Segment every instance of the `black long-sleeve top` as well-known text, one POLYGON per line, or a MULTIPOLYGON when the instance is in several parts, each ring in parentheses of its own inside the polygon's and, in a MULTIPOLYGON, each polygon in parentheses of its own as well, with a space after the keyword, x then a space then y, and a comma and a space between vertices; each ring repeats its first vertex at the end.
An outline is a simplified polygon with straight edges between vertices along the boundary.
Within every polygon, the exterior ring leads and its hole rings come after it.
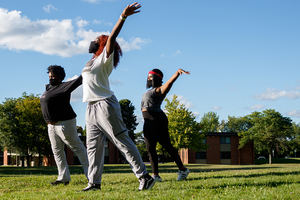
POLYGON ((66 82, 62 82, 61 84, 53 86, 51 85, 46 85, 46 90, 43 94, 40 99, 41 106, 44 119, 47 122, 52 122, 69 120, 74 118, 78 115, 74 112, 70 104, 70 102, 71 92, 75 90, 76 88, 82 84, 82 76, 80 75, 79 77, 73 80, 66 82))

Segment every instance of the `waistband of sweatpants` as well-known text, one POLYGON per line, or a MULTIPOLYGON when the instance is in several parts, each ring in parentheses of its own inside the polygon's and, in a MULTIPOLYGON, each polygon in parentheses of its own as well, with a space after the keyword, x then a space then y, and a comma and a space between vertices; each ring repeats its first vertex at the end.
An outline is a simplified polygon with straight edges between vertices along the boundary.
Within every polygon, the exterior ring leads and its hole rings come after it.
POLYGON ((88 106, 91 106, 97 104, 99 102, 108 100, 113 98, 117 98, 113 95, 112 96, 103 98, 96 101, 94 101, 88 102, 88 106))

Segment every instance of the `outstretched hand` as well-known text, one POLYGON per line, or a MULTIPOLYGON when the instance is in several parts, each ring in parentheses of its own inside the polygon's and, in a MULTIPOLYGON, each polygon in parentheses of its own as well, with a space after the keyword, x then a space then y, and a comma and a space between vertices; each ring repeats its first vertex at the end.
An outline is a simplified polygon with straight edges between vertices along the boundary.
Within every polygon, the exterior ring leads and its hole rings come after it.
POLYGON ((177 72, 181 75, 184 73, 185 74, 190 74, 190 71, 187 71, 180 69, 179 68, 177 72))
POLYGON ((122 13, 124 17, 127 17, 133 14, 140 12, 141 11, 137 9, 141 8, 141 5, 138 3, 136 2, 130 5, 126 5, 128 6, 123 10, 123 13, 122 13))

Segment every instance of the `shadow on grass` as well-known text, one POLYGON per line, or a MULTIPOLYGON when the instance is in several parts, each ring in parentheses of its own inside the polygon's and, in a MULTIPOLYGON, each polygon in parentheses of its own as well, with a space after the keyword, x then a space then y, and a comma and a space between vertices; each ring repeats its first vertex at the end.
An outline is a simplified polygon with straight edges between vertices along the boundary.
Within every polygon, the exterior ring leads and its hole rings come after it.
POLYGON ((300 182, 300 181, 281 181, 283 180, 277 181, 265 181, 265 180, 261 182, 257 181, 249 182, 251 181, 244 181, 237 183, 223 183, 219 185, 209 187, 201 185, 196 187, 196 189, 207 189, 220 190, 230 187, 234 187, 236 188, 241 187, 245 188, 250 187, 256 187, 267 188, 265 187, 275 188, 279 187, 283 185, 294 184, 299 184, 300 182))
MULTIPOLYGON (((12 175, 16 176, 17 175, 57 175, 58 173, 57 168, 56 166, 52 166, 34 167, 19 167, 5 166, 1 166, 0 169, 0 177, 3 176, 7 176, 12 175)), ((72 174, 79 174, 83 173, 83 170, 81 166, 69 166, 71 175, 72 174)))
MULTIPOLYGON (((273 164, 293 164, 297 163, 300 164, 300 159, 298 158, 287 158, 289 159, 281 158, 273 158, 272 161, 273 164)), ((269 162, 269 160, 267 159, 256 159, 255 162, 256 165, 263 164, 268 164, 269 162)))
MULTIPOLYGON (((299 175, 300 173, 299 171, 296 171, 292 172, 277 172, 261 173, 243 174, 233 175, 231 176, 229 175, 225 177, 229 179, 232 178, 255 178, 264 177, 273 176, 271 177, 280 176, 295 175, 299 175)), ((224 176, 215 176, 213 175, 209 177, 205 177, 193 178, 193 180, 199 180, 216 179, 224 179, 224 176)), ((235 171, 240 171, 238 170, 232 170, 235 171)), ((268 169, 270 169, 269 167, 268 169)))
MULTIPOLYGON (((5 176, 14 175, 57 175, 57 166, 29 167, 20 167, 4 166, 0 166, 0 177, 5 176)), ((194 173, 207 172, 226 171, 250 170, 261 169, 265 169, 266 167, 259 165, 260 164, 266 164, 268 160, 263 160, 263 162, 259 159, 260 163, 257 165, 241 165, 238 168, 236 164, 234 167, 229 167, 232 165, 226 165, 226 167, 219 168, 215 167, 219 165, 201 164, 195 164, 185 165, 194 173)), ((129 165, 129 164, 104 164, 104 173, 133 173, 129 165)), ((162 164, 159 164, 159 169, 160 173, 176 173, 178 170, 177 166, 173 163, 166 163, 162 164)), ((287 164, 300 163, 300 159, 273 159, 273 164, 287 164)), ((72 174, 84 174, 83 170, 80 164, 75 166, 69 166, 70 172, 72 174)), ((146 165, 148 172, 152 172, 150 164, 146 165)), ((276 166, 272 167, 271 164, 268 168, 279 168, 276 166)), ((256 175, 259 176, 261 175, 256 175)))
MULTIPOLYGON (((57 175, 57 170, 56 166, 31 167, 20 167, 2 166, 0 169, 0 177, 5 176, 14 175, 12 176, 21 175, 57 175)), ((264 167, 254 166, 244 166, 231 168, 229 164, 227 168, 215 168, 216 165, 198 164, 193 164, 189 165, 185 165, 194 173, 203 172, 219 171, 238 170, 264 169, 264 167)), ((129 165, 127 164, 114 164, 116 165, 104 164, 104 173, 133 173, 129 165)), ((161 173, 174 173, 178 171, 177 166, 173 163, 168 164, 160 164, 159 169, 161 173)), ((82 174, 84 173, 82 168, 79 164, 75 166, 69 166, 70 172, 72 174, 82 174)), ((152 172, 150 165, 146 165, 147 171, 152 172)))
POLYGON ((234 187, 238 188, 239 187, 244 187, 242 188, 251 187, 258 187, 265 188, 267 187, 274 188, 278 187, 282 185, 292 184, 299 184, 300 182, 298 181, 289 182, 283 181, 277 181, 279 182, 274 181, 270 181, 270 182, 257 183, 253 182, 245 182, 230 184, 220 184, 222 185, 208 187, 203 185, 204 186, 198 186, 194 188, 199 190, 204 189, 213 189, 215 190, 220 189, 224 189, 230 187, 228 188, 234 187))

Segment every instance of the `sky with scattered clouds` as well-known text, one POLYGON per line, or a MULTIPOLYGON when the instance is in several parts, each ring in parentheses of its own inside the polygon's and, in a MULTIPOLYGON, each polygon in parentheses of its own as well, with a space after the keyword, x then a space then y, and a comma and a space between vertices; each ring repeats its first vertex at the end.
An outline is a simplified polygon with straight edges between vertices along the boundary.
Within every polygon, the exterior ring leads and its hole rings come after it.
MULTIPOLYGON (((111 88, 118 99, 129 99, 135 106, 139 124, 137 131, 141 131, 143 122, 140 109, 141 97, 145 91, 147 72, 154 68, 159 68, 164 72, 164 82, 180 68, 190 71, 191 75, 182 75, 176 82, 166 98, 171 99, 175 93, 181 103, 194 113, 198 122, 205 113, 215 111, 221 120, 227 120, 229 115, 238 117, 267 109, 274 109, 284 116, 289 117, 296 123, 300 122, 299 100, 300 96, 300 50, 299 1, 262 0, 245 1, 231 0, 225 1, 221 0, 209 1, 198 0, 184 1, 155 0, 151 1, 141 0, 141 12, 127 18, 123 28, 117 40, 124 52, 118 67, 110 77, 111 88)), ((65 68, 67 76, 65 82, 79 75, 86 62, 93 56, 87 52, 90 41, 103 34, 109 34, 126 5, 134 2, 123 0, 73 0, 71 6, 69 1, 47 0, 41 1, 5 0, 0 3, 0 49, 1 67, 0 82, 1 86, 0 101, 4 102, 6 98, 19 98, 23 92, 42 95, 49 80, 45 69, 50 65, 57 64, 65 68)), ((72 93, 72 105, 78 116, 77 121, 78 125, 85 127, 84 119, 86 104, 82 102, 82 86, 72 93)))

